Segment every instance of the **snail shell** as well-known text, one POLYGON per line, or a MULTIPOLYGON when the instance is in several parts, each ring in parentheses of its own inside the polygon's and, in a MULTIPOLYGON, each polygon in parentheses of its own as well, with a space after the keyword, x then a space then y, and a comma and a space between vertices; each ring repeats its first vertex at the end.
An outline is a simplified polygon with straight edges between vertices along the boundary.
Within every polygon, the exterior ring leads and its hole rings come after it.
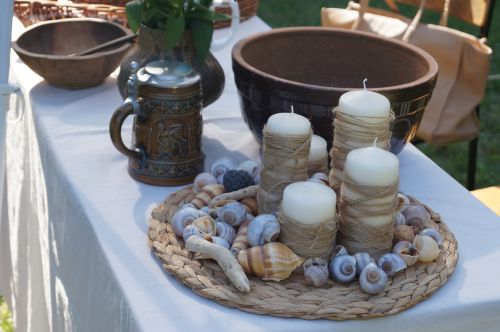
POLYGON ((407 266, 409 266, 413 265, 418 261, 419 257, 419 250, 415 248, 415 246, 411 243, 407 241, 399 241, 393 248, 393 253, 394 253, 400 256, 407 266))
POLYGON ((346 254, 344 255, 339 255, 334 257, 331 261, 329 265, 330 274, 332 278, 336 281, 340 283, 349 283, 355 278, 356 274, 356 259, 352 256, 346 254))
POLYGON ((392 277, 393 276, 397 273, 405 269, 406 265, 400 256, 396 254, 392 253, 389 253, 382 255, 377 262, 378 267, 384 271, 388 277, 392 277))
POLYGON ((193 205, 195 204, 190 203, 186 203, 182 205, 181 208, 188 208, 186 207, 197 208, 193 205))
POLYGON ((256 217, 250 223, 248 227, 247 236, 250 246, 258 246, 266 244, 264 243, 274 242, 278 238, 280 231, 280 225, 277 219, 274 215, 270 214, 263 214, 256 217))
POLYGON ((304 259, 297 255, 285 245, 279 242, 272 242, 264 245, 241 250, 237 253, 236 258, 246 273, 251 273, 260 277, 264 280, 280 281, 289 277, 293 271, 303 263, 304 259))
POLYGON ((224 193, 224 186, 219 184, 210 184, 205 186, 204 186, 191 202, 193 204, 199 209, 206 205, 215 197, 223 193, 224 193))
POLYGON ((236 163, 232 159, 225 157, 223 157, 218 159, 213 163, 211 167, 210 172, 217 180, 219 184, 223 184, 218 180, 222 181, 223 176, 227 171, 232 170, 236 168, 236 163))
POLYGON ((412 242, 414 237, 414 233, 413 228, 407 225, 399 225, 394 228, 393 242, 396 243, 401 241, 405 241, 412 242))
POLYGON ((206 215, 204 215, 197 219, 192 222, 192 225, 197 228, 199 232, 200 232, 205 236, 215 236, 217 228, 216 227, 216 222, 210 216, 206 215))
POLYGON ((200 192, 203 187, 210 184, 217 184, 217 180, 212 174, 207 172, 204 172, 197 175, 194 180, 194 184, 193 188, 196 192, 200 192))
POLYGON ((204 214, 204 213, 192 207, 182 207, 175 213, 172 219, 171 224, 175 234, 179 236, 183 236, 183 232, 184 228, 190 224, 204 214))
POLYGON ((347 255, 348 255, 348 252, 344 245, 335 245, 334 250, 334 256, 347 255))
POLYGON ((374 260, 369 254, 364 252, 360 252, 353 255, 356 261, 356 266, 357 274, 359 275, 368 264, 376 262, 374 260))
POLYGON ((249 247, 248 239, 247 236, 248 226, 250 222, 249 219, 242 224, 240 226, 237 232, 234 240, 231 247, 231 251, 234 255, 241 250, 246 249, 249 247))
POLYGON ((208 237, 210 236, 207 236, 204 238, 213 243, 221 246, 229 250, 230 249, 230 245, 228 241, 222 237, 214 236, 208 237))
POLYGON ((441 234, 437 230, 430 228, 426 228, 419 233, 419 235, 423 235, 428 236, 434 239, 438 245, 439 246, 441 246, 443 243, 443 238, 441 234))
POLYGON ((318 173, 314 173, 310 178, 309 180, 318 180, 320 181, 315 181, 313 182, 318 182, 326 185, 329 186, 329 178, 326 174, 319 172, 318 173))
POLYGON ((305 283, 312 286, 316 287, 320 287, 326 283, 329 275, 327 264, 327 261, 321 258, 309 258, 303 263, 304 275, 305 283))
POLYGON ((438 258, 440 254, 440 250, 438 245, 436 241, 432 238, 428 236, 424 235, 416 235, 413 243, 416 249, 419 250, 419 255, 418 259, 422 262, 430 262, 438 258))
POLYGON ((360 275, 359 281, 361 289, 365 292, 369 294, 377 294, 381 292, 385 289, 388 282, 388 278, 385 272, 378 267, 373 263, 369 263, 362 271, 360 275))
POLYGON ((398 210, 403 210, 412 203, 411 202, 409 198, 409 197, 402 193, 398 193, 397 195, 398 205, 398 210))
POLYGON ((204 234, 198 230, 198 228, 191 224, 189 225, 188 225, 184 228, 182 236, 185 243, 189 237, 194 235, 202 237, 204 237, 204 234))
POLYGON ((395 226, 406 225, 406 220, 403 214, 399 211, 396 212, 396 217, 395 226))
POLYGON ((245 207, 241 203, 237 202, 231 202, 217 209, 217 214, 220 219, 224 222, 233 226, 238 226, 242 224, 246 219, 247 213, 245 207))
POLYGON ((243 204, 247 212, 253 215, 257 215, 258 213, 258 206, 256 198, 252 197, 248 197, 241 200, 240 203, 243 204))
POLYGON ((258 179, 260 180, 261 165, 258 162, 249 159, 249 160, 244 161, 238 165, 237 169, 246 171, 251 175, 257 185, 258 182, 255 180, 258 179))
POLYGON ((232 244, 235 238, 236 234, 234 228, 230 225, 223 222, 218 221, 217 223, 216 221, 216 235, 224 239, 230 244, 232 244))
POLYGON ((407 207, 402 213, 406 220, 406 225, 411 226, 415 234, 418 234, 423 228, 425 224, 431 220, 431 215, 423 206, 414 204, 407 207))

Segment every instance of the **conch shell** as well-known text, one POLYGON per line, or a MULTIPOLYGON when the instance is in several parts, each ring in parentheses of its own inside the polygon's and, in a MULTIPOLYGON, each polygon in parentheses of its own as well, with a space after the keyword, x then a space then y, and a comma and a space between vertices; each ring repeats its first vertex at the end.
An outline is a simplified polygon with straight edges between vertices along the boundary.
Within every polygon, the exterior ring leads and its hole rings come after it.
POLYGON ((249 248, 249 244, 247 236, 248 228, 249 224, 251 221, 247 219, 247 220, 240 225, 233 242, 231 248, 231 252, 235 255, 238 251, 249 248))
POLYGON ((210 184, 205 186, 204 186, 191 202, 196 208, 200 209, 204 206, 208 205, 208 204, 212 199, 221 194, 224 193, 224 186, 219 184, 210 184))
POLYGON ((264 280, 280 281, 289 277, 293 271, 303 263, 304 259, 295 254, 293 251, 283 244, 278 242, 272 242, 261 246, 253 247, 249 249, 238 251, 236 258, 246 273, 251 273, 260 277, 264 280))

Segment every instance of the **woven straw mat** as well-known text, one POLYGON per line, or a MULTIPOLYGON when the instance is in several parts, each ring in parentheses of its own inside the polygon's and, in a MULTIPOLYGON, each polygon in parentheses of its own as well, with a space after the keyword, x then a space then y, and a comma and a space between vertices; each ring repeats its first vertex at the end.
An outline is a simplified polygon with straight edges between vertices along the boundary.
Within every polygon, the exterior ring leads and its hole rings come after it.
POLYGON ((189 187, 171 195, 152 212, 152 217, 149 222, 148 241, 149 246, 160 259, 165 270, 176 277, 197 294, 226 306, 253 313, 284 317, 296 317, 304 319, 319 319, 340 320, 373 318, 396 314, 426 299, 443 285, 454 271, 458 256, 457 243, 454 236, 436 213, 427 207, 444 240, 441 256, 432 263, 417 263, 390 279, 385 292, 375 295, 366 294, 360 288, 357 281, 347 285, 338 284, 330 280, 322 287, 316 288, 306 285, 303 281, 303 275, 295 274, 281 282, 263 281, 257 277, 248 275, 252 291, 248 294, 242 294, 233 287, 215 261, 191 259, 193 254, 183 249, 183 241, 175 235, 167 220, 171 219, 176 210, 196 195, 189 187))

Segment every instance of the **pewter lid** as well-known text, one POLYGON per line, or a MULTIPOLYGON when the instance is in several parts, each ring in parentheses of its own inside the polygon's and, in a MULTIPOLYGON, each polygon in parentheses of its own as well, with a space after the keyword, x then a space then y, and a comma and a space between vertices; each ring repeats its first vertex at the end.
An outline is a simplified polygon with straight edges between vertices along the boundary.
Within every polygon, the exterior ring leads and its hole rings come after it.
POLYGON ((137 72, 140 84, 144 84, 167 88, 176 88, 190 86, 200 81, 200 77, 193 69, 190 65, 183 62, 168 60, 162 60, 158 61, 154 61, 147 64, 137 72))

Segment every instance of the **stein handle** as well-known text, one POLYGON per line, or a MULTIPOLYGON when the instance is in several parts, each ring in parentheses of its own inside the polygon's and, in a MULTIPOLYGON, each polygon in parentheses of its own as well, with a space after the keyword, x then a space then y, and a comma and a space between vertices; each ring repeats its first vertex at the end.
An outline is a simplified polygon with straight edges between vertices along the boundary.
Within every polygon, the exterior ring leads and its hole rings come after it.
POLYGON ((126 101, 119 107, 114 112, 110 121, 109 128, 111 140, 116 149, 120 152, 128 157, 137 159, 141 158, 141 152, 130 149, 124 144, 121 134, 122 127, 123 123, 128 116, 134 113, 134 107, 133 103, 126 101))
POLYGON ((237 0, 216 0, 213 4, 214 8, 215 7, 223 3, 228 3, 231 9, 231 18, 232 16, 229 34, 222 38, 217 39, 212 41, 211 48, 212 51, 217 51, 223 48, 228 45, 235 35, 237 27, 240 21, 240 13, 239 6, 237 0))

